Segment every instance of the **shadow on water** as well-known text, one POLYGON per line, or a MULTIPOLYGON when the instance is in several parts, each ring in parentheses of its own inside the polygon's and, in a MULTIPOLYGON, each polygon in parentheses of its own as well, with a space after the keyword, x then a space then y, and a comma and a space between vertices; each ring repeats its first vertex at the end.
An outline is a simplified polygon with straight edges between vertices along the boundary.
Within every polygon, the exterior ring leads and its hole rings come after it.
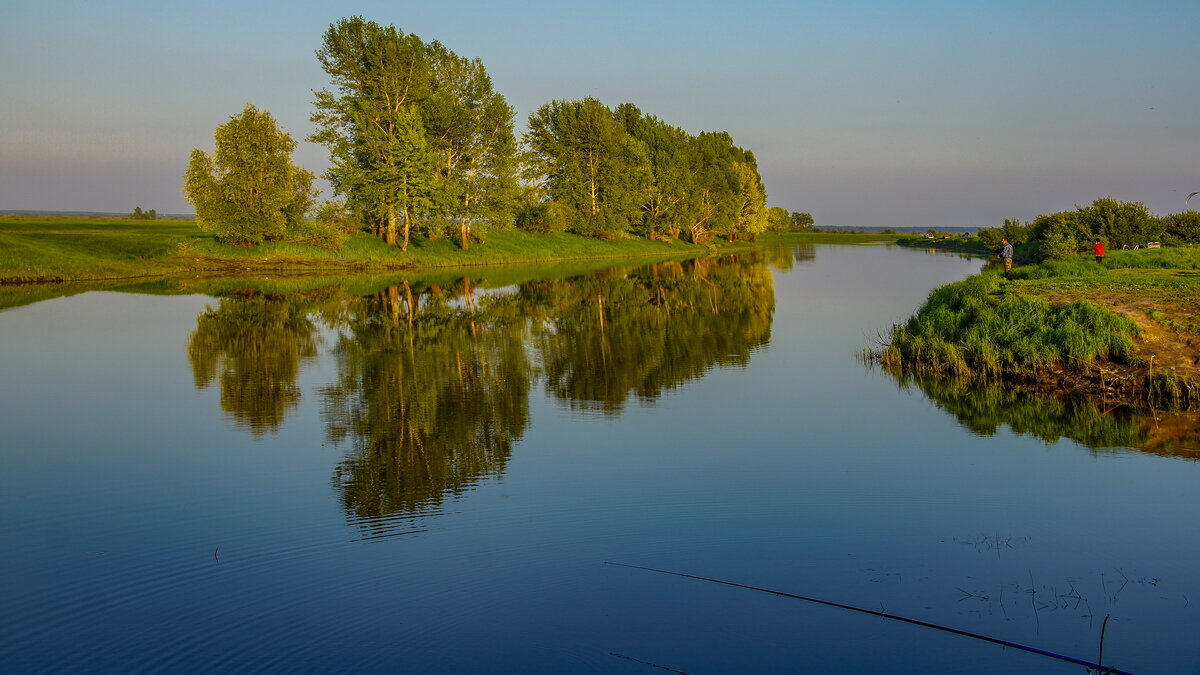
POLYGON ((257 436, 276 432, 302 396, 297 381, 304 363, 319 356, 324 328, 336 366, 336 380, 317 389, 328 440, 350 446, 332 477, 344 510, 366 538, 391 536, 405 530, 386 516, 427 513, 486 478, 500 475, 530 424, 530 389, 539 382, 550 398, 571 409, 611 416, 619 415, 633 398, 643 407, 717 367, 745 367, 754 351, 769 344, 775 291, 770 268, 810 259, 815 252, 798 250, 671 262, 495 287, 464 277, 449 281, 388 280, 366 295, 337 284, 295 293, 228 288, 199 318, 186 348, 198 389, 219 384, 221 408, 236 426, 257 436))
POLYGON ((917 388, 940 408, 954 416, 961 425, 976 435, 992 436, 1005 426, 1017 434, 1032 436, 1050 444, 1065 438, 1100 453, 1119 448, 1130 448, 1153 454, 1200 459, 1200 414, 1193 412, 1174 412, 1135 407, 1093 396, 1077 395, 1055 395, 1034 391, 1020 385, 951 378, 914 375, 884 368, 902 389, 917 388))

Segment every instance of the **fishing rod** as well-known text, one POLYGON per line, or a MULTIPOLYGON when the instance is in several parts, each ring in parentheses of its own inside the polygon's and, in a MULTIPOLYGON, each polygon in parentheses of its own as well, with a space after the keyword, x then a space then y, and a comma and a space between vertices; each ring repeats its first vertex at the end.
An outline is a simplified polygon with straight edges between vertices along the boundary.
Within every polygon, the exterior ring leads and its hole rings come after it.
POLYGON ((781 596, 813 603, 857 612, 934 629, 976 639, 1052 658, 1097 670, 1101 674, 1122 675, 1134 675, 1129 672, 1088 661, 988 636, 892 614, 800 595, 718 579, 688 574, 680 572, 614 562, 606 562, 606 564, 671 575, 781 596))

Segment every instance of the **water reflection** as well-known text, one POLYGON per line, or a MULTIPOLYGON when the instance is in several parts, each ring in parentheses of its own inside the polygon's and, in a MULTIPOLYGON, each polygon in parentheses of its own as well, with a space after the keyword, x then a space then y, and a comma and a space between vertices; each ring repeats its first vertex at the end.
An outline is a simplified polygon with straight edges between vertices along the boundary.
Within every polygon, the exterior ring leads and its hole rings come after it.
POLYGON ((665 392, 700 377, 714 366, 745 366, 753 350, 768 343, 774 306, 773 280, 768 269, 758 258, 732 257, 722 261, 707 259, 659 264, 635 270, 616 270, 582 279, 526 284, 520 292, 540 317, 534 343, 543 368, 546 392, 574 408, 617 415, 633 394, 644 404, 652 403, 665 392))
POLYGON ((334 481, 347 514, 369 528, 381 525, 370 518, 398 511, 418 511, 440 502, 446 494, 458 494, 483 477, 500 473, 511 455, 512 444, 521 438, 529 422, 528 395, 532 371, 522 340, 524 327, 515 296, 493 295, 476 298, 467 279, 455 287, 413 288, 410 284, 392 285, 370 296, 349 300, 336 347, 338 381, 322 389, 328 437, 334 442, 351 441, 352 451, 336 468, 334 481))
POLYGON ((775 246, 764 249, 764 254, 773 269, 783 272, 791 271, 796 263, 804 264, 814 262, 816 258, 816 245, 811 243, 800 243, 787 246, 775 246))
POLYGON ((993 436, 1004 425, 1017 434, 1033 436, 1049 443, 1065 438, 1097 451, 1109 448, 1133 448, 1156 454, 1200 458, 1200 413, 1170 412, 1141 409, 1091 396, 1060 396, 1037 392, 1021 386, 972 380, 917 376, 889 371, 903 389, 917 387, 938 406, 956 417, 962 425, 977 435, 993 436))
POLYGON ((332 477, 347 515, 370 536, 386 536, 395 526, 380 518, 389 514, 426 512, 485 478, 500 474, 530 424, 530 389, 539 379, 549 396, 573 409, 618 415, 632 396, 645 405, 716 367, 747 365, 753 351, 769 343, 775 299, 769 265, 816 255, 803 248, 770 257, 753 254, 621 268, 576 278, 525 282, 510 287, 480 291, 469 277, 441 284, 406 281, 388 282, 366 296, 354 296, 337 286, 285 294, 246 290, 230 293, 200 315, 186 348, 199 388, 219 382, 222 407, 238 425, 257 435, 276 431, 299 400, 298 376, 304 363, 318 356, 321 326, 331 333, 337 378, 318 389, 327 439, 350 447, 332 477))
POLYGON ((197 327, 187 341, 187 351, 196 388, 205 388, 219 380, 221 408, 236 424, 257 436, 278 430, 287 412, 295 408, 301 398, 297 380, 302 363, 317 356, 317 328, 310 316, 314 301, 302 296, 263 295, 253 291, 221 298, 216 307, 209 307, 197 318, 197 327))

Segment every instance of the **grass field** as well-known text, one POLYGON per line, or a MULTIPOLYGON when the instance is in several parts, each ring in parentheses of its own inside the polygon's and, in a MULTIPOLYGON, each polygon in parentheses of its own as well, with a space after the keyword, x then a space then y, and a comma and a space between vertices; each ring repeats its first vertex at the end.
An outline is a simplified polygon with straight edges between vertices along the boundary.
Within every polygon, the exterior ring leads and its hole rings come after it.
POLYGON ((551 234, 509 230, 487 232, 466 251, 449 239, 430 241, 415 239, 406 253, 367 234, 354 234, 342 249, 332 250, 294 243, 269 243, 254 247, 223 246, 191 220, 137 220, 117 218, 0 216, 0 284, 104 280, 203 273, 234 274, 250 270, 348 274, 392 272, 399 270, 563 261, 567 260, 686 257, 754 248, 767 243, 810 242, 860 243, 896 240, 893 235, 814 233, 763 235, 758 242, 716 242, 702 247, 679 241, 665 242, 634 238, 608 242, 564 233, 551 234))
POLYGON ((914 372, 983 377, 1036 376, 1054 372, 1107 372, 1127 377, 1144 377, 1150 386, 1191 387, 1200 377, 1200 248, 1183 248, 1113 252, 1101 264, 1084 255, 1014 269, 1013 281, 1006 281, 995 266, 965 280, 936 289, 909 322, 895 327, 878 356, 884 365, 914 372))

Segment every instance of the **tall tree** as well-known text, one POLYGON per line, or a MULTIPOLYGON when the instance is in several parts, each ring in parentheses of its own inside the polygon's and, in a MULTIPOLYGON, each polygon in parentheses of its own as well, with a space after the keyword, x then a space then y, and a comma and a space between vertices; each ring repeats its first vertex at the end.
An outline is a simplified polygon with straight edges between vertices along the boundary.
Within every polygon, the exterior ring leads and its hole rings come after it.
POLYGON ((510 224, 516 200, 516 144, 513 129, 514 111, 500 94, 494 91, 492 83, 480 59, 469 59, 459 56, 435 41, 427 48, 433 79, 433 93, 421 106, 431 153, 435 158, 437 211, 455 229, 463 250, 468 248, 475 223, 510 224))
POLYGON ((766 207, 766 194, 752 153, 745 151, 745 161, 734 162, 732 166, 738 181, 737 203, 738 207, 738 215, 733 232, 729 235, 731 240, 740 234, 753 241, 760 233, 766 230, 768 223, 768 215, 766 207))
POLYGON ((326 32, 322 48, 317 53, 318 60, 331 79, 336 93, 326 90, 316 92, 316 111, 311 117, 319 129, 308 139, 328 146, 333 166, 325 173, 337 193, 346 195, 356 206, 385 221, 385 238, 390 245, 397 242, 398 221, 402 221, 404 237, 400 247, 406 251, 413 222, 432 207, 433 165, 419 106, 432 92, 432 76, 424 44, 416 35, 406 34, 392 26, 384 27, 357 16, 334 23, 326 32))
POLYGON ((650 180, 649 164, 643 144, 628 135, 624 127, 600 101, 590 97, 579 101, 554 101, 542 106, 529 117, 529 130, 524 137, 531 150, 531 162, 544 178, 544 184, 550 198, 570 209, 574 215, 574 231, 600 237, 615 237, 627 230, 631 222, 637 221, 644 191, 650 180))
POLYGON ((254 244, 267 240, 278 240, 300 227, 317 194, 313 186, 314 174, 293 165, 290 155, 296 144, 291 135, 279 128, 271 113, 248 104, 240 115, 231 116, 230 121, 217 127, 214 134, 216 149, 213 156, 195 148, 184 176, 183 194, 195 206, 197 221, 201 228, 215 233, 218 239, 227 243, 254 244))

